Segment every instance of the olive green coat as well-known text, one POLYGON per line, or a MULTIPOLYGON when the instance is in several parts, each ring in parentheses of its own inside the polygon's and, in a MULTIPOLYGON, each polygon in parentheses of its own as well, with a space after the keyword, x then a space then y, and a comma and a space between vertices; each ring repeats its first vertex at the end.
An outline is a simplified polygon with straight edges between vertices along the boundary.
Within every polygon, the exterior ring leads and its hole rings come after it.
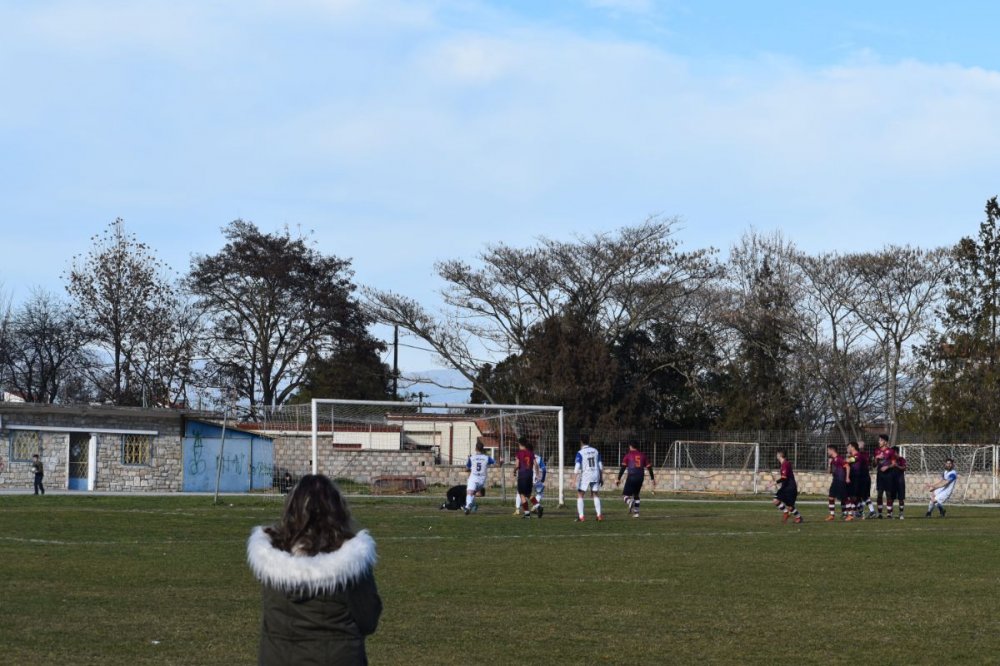
POLYGON ((262 584, 262 620, 258 664, 269 666, 282 664, 309 665, 344 665, 367 664, 364 638, 376 630, 382 606, 373 575, 376 558, 374 541, 366 531, 362 531, 336 551, 312 556, 299 556, 274 548, 268 535, 258 526, 248 541, 248 561, 255 576, 262 584))

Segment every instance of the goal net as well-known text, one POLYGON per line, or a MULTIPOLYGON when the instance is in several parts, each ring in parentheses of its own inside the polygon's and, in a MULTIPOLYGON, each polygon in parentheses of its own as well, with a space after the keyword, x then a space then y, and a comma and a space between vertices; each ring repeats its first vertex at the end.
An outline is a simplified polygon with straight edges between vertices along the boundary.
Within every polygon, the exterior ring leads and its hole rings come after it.
POLYGON ((669 488, 676 492, 689 492, 731 494, 758 493, 758 473, 760 469, 760 444, 755 442, 675 440, 661 460, 658 471, 667 483, 661 482, 660 488, 669 488))
POLYGON ((958 474, 958 480, 950 498, 951 502, 963 502, 984 497, 996 497, 996 461, 997 447, 980 445, 916 443, 917 444, 900 444, 900 452, 907 462, 906 478, 908 482, 908 499, 927 498, 926 486, 939 480, 944 470, 945 460, 951 458, 954 462, 954 467, 958 474))
MULTIPOLYGON (((448 487, 467 482, 466 462, 478 443, 496 460, 504 459, 507 471, 517 448, 517 438, 525 436, 550 469, 546 487, 559 490, 559 503, 563 502, 565 482, 562 407, 549 406, 486 405, 316 399, 311 404, 284 406, 268 411, 265 428, 274 439, 274 489, 283 492, 304 473, 322 473, 335 480, 347 494, 399 495, 430 492, 443 496, 448 487)), ((506 497, 515 491, 506 487, 510 477, 499 466, 488 475, 487 497, 506 497)))

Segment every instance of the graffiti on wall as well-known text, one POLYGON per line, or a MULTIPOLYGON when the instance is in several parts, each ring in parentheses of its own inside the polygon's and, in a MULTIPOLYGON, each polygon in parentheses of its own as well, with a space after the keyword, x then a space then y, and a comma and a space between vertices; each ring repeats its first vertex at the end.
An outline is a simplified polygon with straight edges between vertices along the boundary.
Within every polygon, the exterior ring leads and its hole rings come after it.
POLYGON ((221 438, 208 438, 196 433, 184 439, 183 453, 184 459, 184 490, 191 492, 214 492, 217 480, 221 492, 246 492, 252 489, 269 489, 272 485, 273 463, 273 442, 262 438, 226 439, 224 443, 221 438))

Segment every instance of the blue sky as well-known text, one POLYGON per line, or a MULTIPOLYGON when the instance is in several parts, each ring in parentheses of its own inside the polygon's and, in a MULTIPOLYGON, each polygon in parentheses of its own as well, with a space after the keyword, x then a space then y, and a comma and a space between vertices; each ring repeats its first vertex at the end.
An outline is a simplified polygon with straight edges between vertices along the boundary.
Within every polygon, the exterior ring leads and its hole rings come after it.
MULTIPOLYGON (((116 216, 177 270, 186 270, 192 252, 213 252, 223 244, 219 228, 238 216, 271 231, 285 226, 314 232, 320 250, 353 259, 357 283, 404 292, 434 306, 436 259, 474 256, 488 242, 526 245, 540 234, 562 238, 638 223, 650 214, 678 215, 683 246, 728 248, 748 229, 777 230, 806 250, 867 250, 891 243, 939 246, 976 232, 985 199, 1000 192, 1000 51, 995 35, 1000 9, 988 2, 677 2, 645 0, 479 2, 472 0, 302 0, 0 2, 0 281, 17 301, 35 286, 61 290, 60 272, 116 216)), ((403 367, 429 368, 427 357, 406 351, 403 367)))

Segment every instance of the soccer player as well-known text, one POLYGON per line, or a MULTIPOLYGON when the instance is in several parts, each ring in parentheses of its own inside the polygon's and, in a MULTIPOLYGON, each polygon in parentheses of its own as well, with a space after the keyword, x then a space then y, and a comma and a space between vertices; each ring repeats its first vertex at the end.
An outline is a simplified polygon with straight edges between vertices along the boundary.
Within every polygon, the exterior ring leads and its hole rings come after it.
POLYGON ((944 464, 945 469, 940 480, 932 484, 927 487, 931 494, 931 499, 925 517, 931 517, 935 505, 938 509, 941 517, 945 516, 946 512, 943 504, 948 500, 956 484, 958 474, 954 467, 954 463, 953 459, 947 458, 944 464))
POLYGON ((603 465, 600 454, 596 449, 590 446, 589 435, 583 434, 580 438, 580 449, 576 455, 574 469, 574 484, 578 491, 577 505, 578 515, 577 522, 585 521, 584 510, 584 499, 587 492, 589 492, 594 504, 597 520, 602 522, 603 518, 599 493, 603 478, 603 465))
POLYGON ((628 475, 623 490, 623 499, 627 506, 630 514, 635 518, 639 518, 640 504, 640 493, 647 469, 654 489, 656 483, 652 465, 645 454, 638 450, 638 444, 633 440, 628 442, 628 451, 623 458, 616 483, 616 488, 620 483, 622 477, 627 471, 628 475))
POLYGON ((893 510, 893 500, 898 501, 899 511, 899 519, 903 521, 904 517, 906 486, 905 475, 907 466, 906 459, 901 456, 900 446, 893 446, 892 448, 895 454, 895 460, 890 470, 893 475, 893 483, 892 481, 893 495, 889 500, 888 509, 888 515, 891 520, 893 510))
POLYGON ((889 470, 892 464, 895 454, 889 446, 889 440, 888 436, 884 434, 880 434, 878 438, 878 447, 875 452, 876 482, 878 517, 879 519, 883 519, 883 501, 887 496, 891 494, 892 474, 889 470))
POLYGON ((802 523, 803 519, 795 506, 797 499, 797 487, 791 463, 787 458, 786 450, 780 449, 776 452, 780 467, 778 482, 774 502, 776 508, 783 512, 782 522, 787 522, 790 515, 794 516, 794 523, 802 523))
MULTIPOLYGON (((857 487, 860 494, 858 503, 856 507, 858 517, 864 517, 874 518, 876 515, 876 509, 870 497, 871 491, 871 477, 870 473, 871 463, 871 459, 865 448, 865 443, 863 440, 856 443, 856 456, 861 463, 857 483, 857 487), (868 514, 865 516, 864 509, 868 508, 868 514)), ((854 475, 854 471, 852 469, 852 479, 854 475)))
POLYGON ((475 509, 475 496, 485 488, 489 466, 497 463, 492 457, 485 454, 482 442, 477 442, 475 446, 476 453, 468 458, 466 467, 469 471, 469 475, 466 488, 466 501, 463 511, 467 515, 475 509))
POLYGON ((840 501, 842 514, 845 520, 850 521, 854 520, 853 515, 847 513, 846 509, 848 488, 850 481, 850 466, 846 459, 840 455, 836 445, 828 445, 829 466, 832 479, 828 495, 828 502, 829 514, 825 520, 833 522, 836 518, 836 501, 840 501))
POLYGON ((519 514, 526 518, 530 518, 530 497, 532 493, 537 466, 536 458, 531 444, 526 437, 522 435, 517 438, 518 448, 514 472, 518 496, 519 510, 515 512, 515 516, 519 514))
POLYGON ((531 510, 535 511, 540 519, 543 515, 544 510, 542 503, 544 492, 545 482, 547 475, 547 468, 544 459, 541 455, 535 454, 536 470, 533 480, 534 482, 533 488, 534 494, 531 499, 531 510))

